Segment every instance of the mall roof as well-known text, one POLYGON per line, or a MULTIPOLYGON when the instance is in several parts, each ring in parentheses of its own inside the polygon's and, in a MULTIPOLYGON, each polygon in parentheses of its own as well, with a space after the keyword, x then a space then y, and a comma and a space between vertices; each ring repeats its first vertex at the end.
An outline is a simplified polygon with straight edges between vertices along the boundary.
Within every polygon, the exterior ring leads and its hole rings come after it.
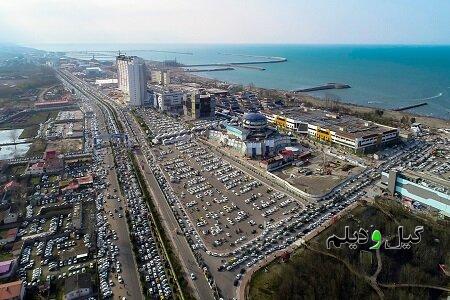
POLYGON ((245 113, 243 117, 244 119, 250 122, 262 122, 267 121, 267 118, 263 115, 259 113, 245 113))

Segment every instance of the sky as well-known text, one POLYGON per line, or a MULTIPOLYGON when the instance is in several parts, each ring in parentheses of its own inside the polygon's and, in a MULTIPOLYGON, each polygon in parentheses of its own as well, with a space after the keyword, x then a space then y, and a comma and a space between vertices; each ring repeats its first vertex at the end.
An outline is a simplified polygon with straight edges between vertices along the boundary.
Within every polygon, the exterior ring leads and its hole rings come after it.
POLYGON ((43 0, 0 0, 0 41, 26 45, 53 43, 251 43, 327 44, 450 44, 450 0, 242 0, 43 0))

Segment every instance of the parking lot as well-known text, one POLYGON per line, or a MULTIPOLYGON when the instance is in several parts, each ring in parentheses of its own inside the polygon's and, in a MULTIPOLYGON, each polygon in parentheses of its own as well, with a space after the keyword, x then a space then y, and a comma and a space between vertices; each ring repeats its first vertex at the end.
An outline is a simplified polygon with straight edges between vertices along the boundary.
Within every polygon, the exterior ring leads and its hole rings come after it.
POLYGON ((292 215, 302 207, 298 202, 282 193, 273 189, 244 172, 233 164, 223 159, 220 154, 193 141, 167 146, 159 146, 156 151, 161 167, 183 208, 208 250, 224 253, 231 251, 237 247, 250 241, 259 235, 265 227, 292 215))

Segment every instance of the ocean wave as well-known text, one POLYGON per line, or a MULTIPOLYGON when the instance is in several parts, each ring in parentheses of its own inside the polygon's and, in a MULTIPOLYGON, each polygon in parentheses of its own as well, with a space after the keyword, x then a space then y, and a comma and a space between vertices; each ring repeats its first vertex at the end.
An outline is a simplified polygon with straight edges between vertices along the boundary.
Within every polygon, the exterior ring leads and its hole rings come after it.
POLYGON ((442 95, 443 97, 443 92, 440 92, 439 94, 425 98, 412 99, 408 99, 408 101, 418 101, 429 100, 441 97, 442 95))

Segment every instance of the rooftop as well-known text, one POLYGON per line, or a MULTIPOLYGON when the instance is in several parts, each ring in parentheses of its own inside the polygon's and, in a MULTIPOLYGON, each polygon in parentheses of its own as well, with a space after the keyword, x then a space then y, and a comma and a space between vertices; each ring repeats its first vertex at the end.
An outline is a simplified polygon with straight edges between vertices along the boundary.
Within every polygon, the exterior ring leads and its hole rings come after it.
POLYGON ((0 238, 5 239, 14 238, 17 236, 18 228, 10 228, 12 229, 5 230, 0 232, 0 238))
POLYGON ((86 288, 92 288, 91 277, 91 275, 86 273, 81 273, 68 277, 65 281, 65 293, 68 293, 75 290, 86 288))
POLYGON ((254 122, 263 122, 267 121, 266 117, 263 115, 259 113, 246 113, 245 115, 244 113, 243 119, 247 121, 254 122))
POLYGON ((450 181, 437 177, 427 173, 408 170, 401 171, 401 173, 405 176, 410 178, 414 180, 418 180, 426 183, 428 187, 435 189, 439 189, 443 190, 444 193, 449 194, 450 194, 450 181))
POLYGON ((12 259, 13 260, 9 260, 0 262, 0 274, 3 274, 9 272, 11 268, 12 264, 14 260, 12 259))
POLYGON ((350 138, 368 137, 397 129, 361 119, 353 116, 338 114, 316 109, 296 108, 294 109, 283 110, 283 112, 278 113, 278 115, 289 118, 334 131, 340 135, 350 138))
POLYGON ((22 282, 23 281, 20 280, 16 281, 3 284, 0 285, 0 300, 15 299, 19 299, 22 291, 22 282))

